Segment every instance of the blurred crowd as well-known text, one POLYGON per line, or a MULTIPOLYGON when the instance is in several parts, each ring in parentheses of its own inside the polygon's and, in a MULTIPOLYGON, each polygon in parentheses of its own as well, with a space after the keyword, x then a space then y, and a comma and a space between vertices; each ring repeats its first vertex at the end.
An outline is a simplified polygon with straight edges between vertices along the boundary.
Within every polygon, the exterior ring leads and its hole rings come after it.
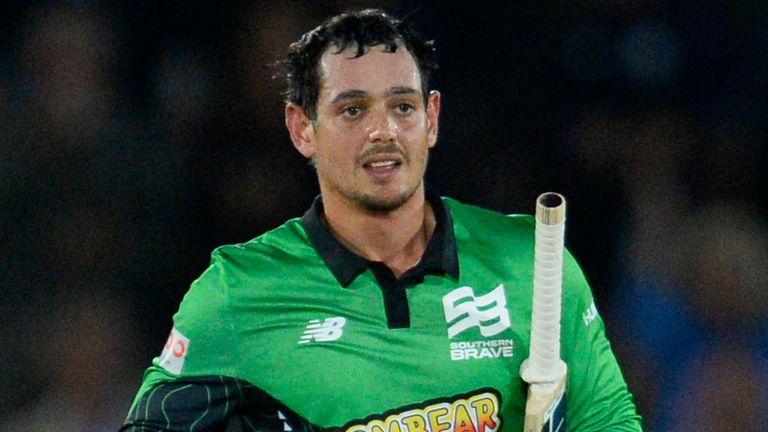
POLYGON ((445 195, 508 213, 531 213, 536 195, 554 189, 569 198, 568 242, 590 281, 611 340, 648 431, 768 431, 768 209, 766 125, 768 97, 768 2, 752 1, 581 0, 569 2, 465 1, 198 1, 4 1, 0 27, 0 431, 111 431, 122 422, 145 368, 160 351, 170 328, 172 315, 189 284, 206 268, 210 251, 218 245, 245 241, 304 212, 317 192, 313 171, 292 147, 282 123, 281 84, 271 78, 288 44, 326 17, 348 8, 382 7, 413 22, 426 36, 435 39, 441 68, 434 84, 444 94, 440 137, 426 178, 445 195))

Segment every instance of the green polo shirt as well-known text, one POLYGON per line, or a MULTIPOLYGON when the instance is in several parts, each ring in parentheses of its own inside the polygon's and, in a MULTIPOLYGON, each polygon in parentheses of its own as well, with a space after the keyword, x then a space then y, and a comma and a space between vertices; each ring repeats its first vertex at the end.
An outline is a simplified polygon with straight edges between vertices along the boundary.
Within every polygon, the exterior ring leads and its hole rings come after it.
MULTIPOLYGON (((213 253, 210 267, 193 283, 174 318, 174 327, 161 355, 154 360, 128 414, 123 430, 224 430, 232 417, 239 417, 243 430, 289 431, 334 429, 355 432, 521 431, 527 391, 519 374, 520 364, 528 356, 532 287, 534 222, 530 216, 508 216, 441 197, 430 191, 427 196, 438 222, 420 263, 397 279, 383 263, 370 262, 346 249, 321 223, 322 202, 319 197, 305 215, 244 244, 220 247, 213 253)), ((587 282, 572 256, 566 255, 563 276, 562 358, 568 364, 567 429, 575 431, 640 430, 640 424, 629 392, 608 343, 587 282)))

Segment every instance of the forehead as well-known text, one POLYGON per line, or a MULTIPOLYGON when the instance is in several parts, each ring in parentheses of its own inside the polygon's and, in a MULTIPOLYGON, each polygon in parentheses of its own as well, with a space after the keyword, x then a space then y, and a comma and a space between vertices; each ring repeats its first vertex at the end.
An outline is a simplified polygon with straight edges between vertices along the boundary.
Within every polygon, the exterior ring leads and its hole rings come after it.
POLYGON ((406 87, 415 89, 417 92, 421 92, 420 72, 412 56, 403 45, 399 45, 397 50, 393 53, 385 52, 383 46, 370 47, 367 53, 355 59, 356 47, 349 48, 337 54, 333 47, 327 50, 320 59, 319 68, 321 84, 320 97, 333 95, 342 92, 352 90, 361 90, 371 93, 379 93, 395 87, 406 87))

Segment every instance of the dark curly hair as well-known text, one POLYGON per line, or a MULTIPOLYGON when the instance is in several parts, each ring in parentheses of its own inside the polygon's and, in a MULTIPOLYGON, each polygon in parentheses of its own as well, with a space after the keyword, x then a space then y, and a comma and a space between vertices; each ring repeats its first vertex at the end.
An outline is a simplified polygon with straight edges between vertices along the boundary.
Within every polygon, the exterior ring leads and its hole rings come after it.
POLYGON ((355 59, 367 53, 370 47, 383 45, 386 52, 395 52, 402 43, 415 60, 420 73, 423 96, 426 104, 429 93, 429 84, 432 73, 437 69, 433 43, 424 39, 406 22, 392 17, 381 10, 375 9, 366 9, 361 11, 343 13, 330 18, 314 29, 306 33, 297 41, 290 45, 287 59, 281 63, 281 72, 276 76, 285 80, 286 86, 284 93, 287 102, 294 103, 303 107, 311 119, 316 120, 316 108, 321 82, 318 66, 321 57, 330 46, 335 48, 334 54, 340 53, 350 47, 356 47, 355 59))

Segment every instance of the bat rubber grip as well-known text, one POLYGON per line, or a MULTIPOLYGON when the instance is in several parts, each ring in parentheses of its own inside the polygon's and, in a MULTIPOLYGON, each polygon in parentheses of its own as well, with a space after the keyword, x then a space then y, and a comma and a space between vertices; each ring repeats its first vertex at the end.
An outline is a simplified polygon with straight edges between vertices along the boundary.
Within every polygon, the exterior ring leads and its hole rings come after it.
POLYGON ((554 193, 546 193, 539 196, 536 203, 536 217, 534 259, 533 295, 531 323, 530 357, 521 364, 521 376, 527 383, 539 383, 556 381, 566 375, 566 366, 560 357, 560 338, 562 299, 562 276, 564 245, 565 213, 566 201, 562 195, 554 193))

